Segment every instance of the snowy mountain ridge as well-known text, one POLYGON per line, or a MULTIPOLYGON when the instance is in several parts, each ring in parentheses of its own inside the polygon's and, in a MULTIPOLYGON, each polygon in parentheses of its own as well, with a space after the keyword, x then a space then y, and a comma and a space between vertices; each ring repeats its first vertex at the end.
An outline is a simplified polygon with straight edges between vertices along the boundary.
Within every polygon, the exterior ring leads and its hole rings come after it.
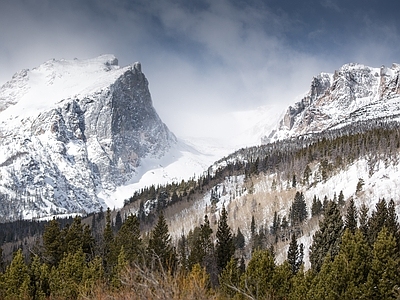
POLYGON ((289 107, 277 126, 269 135, 263 138, 263 142, 266 143, 307 134, 317 133, 325 130, 336 129, 358 121, 364 121, 381 118, 400 119, 400 82, 399 77, 400 65, 394 63, 391 68, 384 67, 374 68, 360 64, 350 63, 343 66, 332 74, 322 73, 313 78, 309 92, 298 102, 289 107))

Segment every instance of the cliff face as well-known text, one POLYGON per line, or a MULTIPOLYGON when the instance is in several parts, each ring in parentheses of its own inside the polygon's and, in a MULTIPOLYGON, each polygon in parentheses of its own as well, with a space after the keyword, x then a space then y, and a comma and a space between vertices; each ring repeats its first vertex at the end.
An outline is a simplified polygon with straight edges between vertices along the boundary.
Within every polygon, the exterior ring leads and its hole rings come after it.
POLYGON ((288 108, 284 116, 279 123, 278 127, 270 133, 268 137, 264 138, 264 142, 268 142, 331 129, 339 128, 352 122, 381 118, 398 118, 400 114, 400 82, 399 78, 400 66, 395 64, 390 68, 385 67, 373 68, 358 64, 346 64, 332 74, 323 73, 313 78, 310 89, 303 99, 288 108))
POLYGON ((110 191, 127 182, 134 174, 143 157, 161 157, 176 141, 175 137, 162 122, 153 106, 146 77, 142 72, 140 62, 128 67, 120 68, 115 57, 108 55, 89 60, 50 61, 30 71, 24 70, 18 73, 0 89, 0 220, 8 220, 18 218, 28 218, 65 213, 88 212, 96 210, 105 205, 104 201, 97 196, 101 191, 110 191))

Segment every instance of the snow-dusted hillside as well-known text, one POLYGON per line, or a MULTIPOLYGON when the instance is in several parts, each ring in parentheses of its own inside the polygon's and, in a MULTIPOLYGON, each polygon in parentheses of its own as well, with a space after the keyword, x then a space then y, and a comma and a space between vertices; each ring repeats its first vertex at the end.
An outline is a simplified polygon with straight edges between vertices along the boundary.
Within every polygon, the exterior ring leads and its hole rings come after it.
POLYGON ((313 78, 310 89, 303 99, 289 107, 277 127, 269 135, 264 138, 265 143, 306 134, 310 134, 326 130, 339 128, 358 121, 364 121, 383 118, 394 119, 400 119, 400 65, 394 63, 391 68, 384 67, 374 68, 358 64, 346 64, 332 74, 323 73, 313 78))

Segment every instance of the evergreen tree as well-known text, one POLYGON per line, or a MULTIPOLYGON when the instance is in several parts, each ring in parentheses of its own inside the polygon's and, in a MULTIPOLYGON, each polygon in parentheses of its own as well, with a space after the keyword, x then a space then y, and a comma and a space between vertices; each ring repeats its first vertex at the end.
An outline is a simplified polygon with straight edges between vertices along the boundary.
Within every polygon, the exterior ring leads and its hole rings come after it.
POLYGON ((254 215, 252 215, 251 222, 250 230, 251 234, 252 239, 253 238, 256 232, 256 226, 255 222, 254 215))
POLYGON ((241 232, 239 227, 238 227, 236 236, 235 236, 234 240, 234 244, 236 249, 243 249, 245 245, 245 240, 244 236, 241 232))
POLYGON ((28 299, 30 292, 30 279, 28 271, 28 267, 25 263, 21 248, 15 254, 13 259, 11 263, 7 268, 4 274, 3 280, 1 284, 3 286, 2 290, 4 291, 4 299, 8 299, 12 300, 17 299, 28 299))
POLYGON ((305 200, 304 195, 302 192, 296 192, 296 194, 290 210, 290 219, 292 226, 298 225, 302 223, 307 217, 307 209, 305 200))
POLYGON ((219 277, 220 288, 221 290, 227 297, 232 298, 236 295, 238 288, 239 290, 241 271, 238 265, 237 259, 236 259, 232 256, 230 260, 224 269, 221 273, 219 277))
POLYGON ((391 199, 388 204, 387 208, 388 214, 386 224, 385 226, 387 227, 389 233, 393 234, 394 238, 395 236, 398 252, 400 252, 400 225, 398 221, 398 217, 396 213, 395 204, 393 200, 394 199, 391 199))
POLYGON ((228 215, 224 205, 223 204, 222 208, 219 221, 218 222, 218 226, 216 234, 216 240, 217 238, 216 247, 216 252, 217 264, 219 272, 223 270, 233 255, 235 250, 233 242, 232 233, 230 228, 227 222, 228 218, 228 215))
POLYGON ((122 219, 120 211, 118 211, 116 215, 115 222, 115 226, 114 224, 115 230, 115 231, 119 231, 122 225, 122 219))
POLYGON ((371 245, 373 245, 379 233, 383 228, 386 224, 388 217, 387 205, 385 199, 380 199, 376 205, 376 210, 372 212, 372 214, 368 222, 369 232, 368 231, 369 237, 369 241, 371 245))
POLYGON ((303 248, 303 244, 298 245, 297 242, 296 235, 292 233, 292 236, 287 255, 287 260, 290 267, 290 269, 293 275, 295 275, 300 269, 303 263, 303 255, 304 257, 303 248))
POLYGON ((366 299, 396 299, 395 291, 395 287, 400 285, 400 277, 399 273, 400 267, 399 253, 397 251, 397 247, 395 239, 391 233, 389 233, 385 226, 378 235, 373 250, 373 257, 371 263, 371 269, 368 275, 366 286, 366 299))
POLYGON ((213 260, 212 258, 214 250, 213 245, 211 238, 212 230, 210 226, 209 220, 206 214, 204 218, 204 223, 200 225, 201 226, 196 228, 193 232, 190 244, 189 267, 191 268, 198 263, 201 267, 206 267, 207 271, 209 271, 210 264, 213 260))
POLYGON ((318 197, 318 200, 315 194, 314 196, 311 209, 311 213, 312 217, 317 216, 319 216, 323 210, 321 201, 320 201, 318 197))
POLYGON ((338 203, 339 207, 341 207, 345 204, 343 191, 341 190, 338 197, 338 203))
POLYGON ((367 206, 363 203, 360 207, 359 216, 359 228, 361 232, 365 238, 368 238, 369 228, 368 222, 369 224, 368 212, 369 210, 367 206))
POLYGON ((324 260, 328 255, 332 260, 338 253, 341 240, 341 236, 343 231, 343 221, 336 203, 330 200, 324 213, 324 218, 319 225, 320 229, 315 233, 314 237, 313 242, 310 248, 310 258, 311 268, 316 271, 319 272, 324 261, 324 260))
POLYGON ((249 295, 254 299, 269 299, 273 293, 273 279, 275 268, 275 264, 273 255, 271 254, 269 250, 257 250, 253 252, 252 257, 245 272, 242 277, 241 282, 241 288, 245 293, 249 295))
POLYGON ((43 253, 46 264, 47 262, 51 266, 57 265, 61 259, 64 251, 63 242, 61 235, 60 225, 57 220, 53 218, 48 224, 45 228, 43 235, 43 253))
POLYGON ((358 214, 353 198, 350 198, 345 218, 345 228, 349 229, 353 234, 354 234, 357 228, 357 214, 358 214))
POLYGON ((140 228, 139 219, 134 215, 129 215, 125 220, 125 221, 121 226, 115 238, 116 249, 121 249, 123 246, 127 261, 132 263, 138 260, 143 252, 144 248, 140 233, 140 228))
POLYGON ((29 267, 30 285, 30 295, 32 299, 46 299, 50 295, 50 291, 49 282, 50 271, 47 265, 41 263, 39 256, 35 255, 33 258, 31 263, 29 267))
POLYGON ((115 246, 114 239, 114 235, 112 230, 111 221, 111 212, 109 208, 108 207, 106 214, 106 221, 103 236, 102 252, 104 268, 107 275, 108 276, 110 276, 112 272, 112 268, 116 263, 117 256, 115 246))
POLYGON ((175 251, 171 243, 171 239, 165 217, 162 212, 159 216, 157 223, 150 235, 147 251, 149 256, 155 264, 156 270, 160 266, 165 270, 174 271, 176 264, 176 258, 175 251))
POLYGON ((80 216, 76 216, 73 221, 71 225, 64 228, 61 234, 64 238, 63 244, 65 245, 64 251, 68 253, 74 253, 80 249, 82 249, 85 254, 89 255, 89 256, 93 254, 93 249, 94 243, 89 226, 82 224, 82 220, 80 216))

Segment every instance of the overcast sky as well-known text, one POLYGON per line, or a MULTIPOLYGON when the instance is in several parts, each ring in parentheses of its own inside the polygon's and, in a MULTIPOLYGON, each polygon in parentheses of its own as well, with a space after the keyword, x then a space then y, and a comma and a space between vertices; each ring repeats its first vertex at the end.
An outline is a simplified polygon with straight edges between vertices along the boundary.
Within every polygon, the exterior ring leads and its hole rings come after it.
MULTIPOLYGON (((350 1, 316 0, 272 0, 268 1, 248 0, 168 0, 164 1, 134 0, 14 0, 0 2, 0 84, 6 83, 16 71, 25 68, 32 68, 52 58, 58 59, 89 58, 108 53, 114 54, 122 67, 139 60, 142 64, 142 70, 148 79, 154 105, 165 123, 178 135, 210 135, 218 133, 216 116, 222 116, 223 112, 256 108, 263 105, 276 104, 283 108, 295 101, 296 97, 308 90, 312 77, 322 72, 332 72, 347 62, 356 62, 376 67, 400 62, 400 2, 396 0, 354 0, 350 1)), ((230 122, 221 117, 224 123, 230 122)))

